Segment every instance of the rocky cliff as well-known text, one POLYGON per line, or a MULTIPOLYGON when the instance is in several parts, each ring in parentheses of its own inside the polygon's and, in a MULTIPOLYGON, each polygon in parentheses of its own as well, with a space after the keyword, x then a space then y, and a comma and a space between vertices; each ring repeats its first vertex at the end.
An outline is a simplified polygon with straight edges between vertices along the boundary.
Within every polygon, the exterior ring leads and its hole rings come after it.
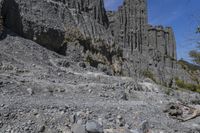
POLYGON ((185 62, 181 62, 177 63, 176 54, 176 46, 175 39, 172 28, 165 28, 162 26, 152 26, 147 23, 147 12, 146 1, 142 0, 125 0, 123 5, 115 12, 105 12, 103 0, 0 0, 0 94, 0 133, 148 133, 191 133, 200 131, 200 120, 199 116, 200 94, 194 92, 200 92, 199 78, 200 74, 200 70, 198 66, 194 66, 185 62), (185 91, 177 89, 180 87, 186 89, 185 91), (181 119, 186 122, 180 122, 181 119))
POLYGON ((110 29, 116 41, 123 50, 123 55, 126 59, 123 65, 125 75, 132 75, 140 77, 152 75, 150 77, 159 82, 167 85, 171 83, 177 74, 183 79, 187 79, 187 81, 192 82, 189 75, 185 73, 177 63, 176 46, 176 42, 172 27, 152 26, 148 24, 147 0, 124 0, 123 6, 120 6, 118 10, 114 12, 111 11, 107 12, 110 24, 110 29))
POLYGON ((169 85, 178 75, 182 79, 191 82, 189 75, 185 73, 177 63, 176 50, 176 43, 173 31, 173 29, 169 27, 165 28, 162 26, 152 26, 148 24, 147 1, 145 0, 125 0, 122 6, 115 12, 106 12, 104 6, 104 0, 20 0, 1 0, 1 15, 4 19, 4 26, 21 36, 34 41, 44 46, 61 54, 71 56, 79 59, 76 61, 81 61, 86 62, 99 69, 102 69, 108 73, 142 78, 146 76, 151 78, 160 83, 169 85), (75 49, 76 53, 72 53, 75 49))

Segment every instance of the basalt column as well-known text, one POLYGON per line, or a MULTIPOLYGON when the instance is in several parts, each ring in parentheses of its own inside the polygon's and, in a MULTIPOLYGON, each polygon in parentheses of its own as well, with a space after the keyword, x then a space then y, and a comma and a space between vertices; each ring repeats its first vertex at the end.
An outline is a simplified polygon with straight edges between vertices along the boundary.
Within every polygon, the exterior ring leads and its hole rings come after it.
MULTIPOLYGON (((79 12, 83 12, 81 11, 85 12, 90 13, 90 15, 93 19, 97 20, 97 22, 105 26, 106 27, 108 27, 109 23, 108 25, 108 19, 106 13, 106 11, 104 7, 104 0, 65 0, 65 3, 69 6, 67 7, 75 9, 79 12)), ((58 1, 60 0, 56 0, 58 1)))
POLYGON ((142 53, 143 47, 146 43, 146 38, 147 34, 146 30, 147 20, 147 5, 146 0, 125 0, 122 6, 120 8, 119 6, 118 14, 119 28, 117 36, 118 41, 121 42, 123 48, 129 53, 133 53, 134 51, 138 51, 141 53, 142 53))

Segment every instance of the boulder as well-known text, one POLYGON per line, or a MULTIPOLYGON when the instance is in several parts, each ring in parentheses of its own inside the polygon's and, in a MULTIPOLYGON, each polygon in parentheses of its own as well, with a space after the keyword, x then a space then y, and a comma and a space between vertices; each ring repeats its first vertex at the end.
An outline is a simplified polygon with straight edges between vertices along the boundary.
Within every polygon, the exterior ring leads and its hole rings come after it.
POLYGON ((89 133, 103 133, 103 126, 101 125, 97 122, 93 120, 88 120, 90 121, 87 121, 86 125, 86 129, 88 132, 89 133))

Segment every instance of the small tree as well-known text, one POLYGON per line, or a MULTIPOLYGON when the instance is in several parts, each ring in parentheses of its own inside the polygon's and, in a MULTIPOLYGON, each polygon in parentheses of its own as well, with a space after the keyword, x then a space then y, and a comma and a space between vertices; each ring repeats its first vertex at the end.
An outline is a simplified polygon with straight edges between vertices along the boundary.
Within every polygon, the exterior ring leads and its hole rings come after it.
MULTIPOLYGON (((198 42, 196 43, 198 43, 197 50, 194 50, 190 51, 190 53, 189 54, 193 61, 195 63, 199 65, 200 65, 200 41, 198 42)), ((200 25, 197 29, 196 34, 200 35, 200 25)))

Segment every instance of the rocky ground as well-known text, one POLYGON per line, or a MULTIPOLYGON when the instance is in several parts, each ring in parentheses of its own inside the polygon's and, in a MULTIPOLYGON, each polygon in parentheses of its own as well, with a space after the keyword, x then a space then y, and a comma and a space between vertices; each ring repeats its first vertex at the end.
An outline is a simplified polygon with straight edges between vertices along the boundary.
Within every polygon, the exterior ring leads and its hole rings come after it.
POLYGON ((184 122, 173 119, 164 111, 167 105, 172 102, 181 102, 198 107, 200 103, 200 95, 192 92, 184 92, 172 90, 156 84, 149 79, 141 80, 128 77, 123 77, 109 76, 82 62, 76 62, 68 56, 63 56, 48 50, 33 42, 14 35, 16 34, 9 33, 6 38, 0 41, 0 129, 0 133, 40 133, 38 132, 52 133, 126 133, 200 133, 200 117, 184 122))

